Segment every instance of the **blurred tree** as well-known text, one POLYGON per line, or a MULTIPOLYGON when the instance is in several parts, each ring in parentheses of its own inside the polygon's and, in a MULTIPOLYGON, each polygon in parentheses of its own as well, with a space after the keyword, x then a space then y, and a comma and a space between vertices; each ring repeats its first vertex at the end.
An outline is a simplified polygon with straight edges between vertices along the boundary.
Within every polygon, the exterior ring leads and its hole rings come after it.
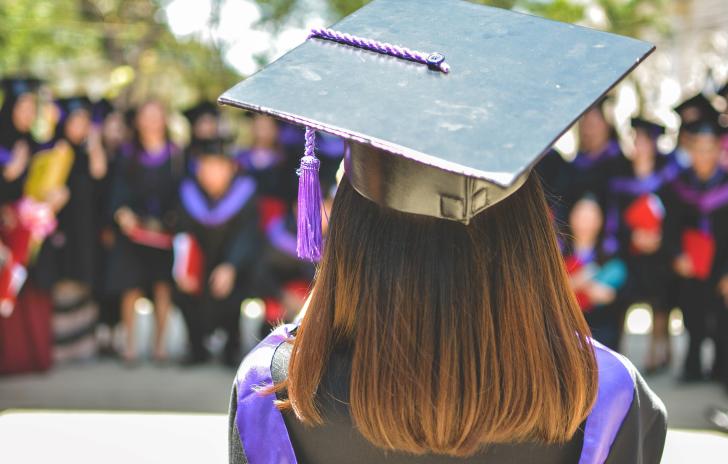
MULTIPOLYGON (((30 73, 43 76, 53 82, 65 82, 64 89, 73 91, 94 89, 99 93, 113 93, 120 91, 123 100, 138 100, 154 96, 180 107, 189 104, 198 98, 214 98, 239 79, 239 75, 224 62, 218 46, 191 39, 179 39, 171 33, 165 21, 163 0, 0 0, 0 74, 19 73, 30 73)), ((219 10, 211 11, 211 21, 219 10)))
MULTIPOLYGON (((606 18, 605 30, 638 37, 644 29, 659 24, 663 7, 668 0, 469 0, 477 3, 481 3, 501 8, 516 9, 552 19, 567 22, 581 22, 585 19, 586 7, 591 6, 601 8, 606 18)), ((261 23, 277 29, 290 20, 293 14, 305 10, 309 5, 308 0, 256 0, 262 11, 261 23)), ((331 22, 354 11, 371 0, 327 0, 331 22)))

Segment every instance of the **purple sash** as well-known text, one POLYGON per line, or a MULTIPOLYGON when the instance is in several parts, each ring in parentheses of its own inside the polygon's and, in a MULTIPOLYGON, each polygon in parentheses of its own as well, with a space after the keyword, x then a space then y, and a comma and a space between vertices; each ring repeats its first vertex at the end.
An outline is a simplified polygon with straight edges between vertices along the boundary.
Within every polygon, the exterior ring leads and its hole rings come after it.
POLYGON ((0 147, 0 166, 3 166, 7 164, 12 158, 12 152, 2 147, 0 147))
MULTIPOLYGON (((630 195, 636 197, 655 192, 665 184, 673 181, 680 173, 683 169, 676 160, 668 160, 667 164, 661 169, 644 178, 620 177, 612 179, 609 183, 609 189, 611 193, 625 193, 630 195)), ((619 248, 619 243, 617 237, 619 226, 621 220, 619 207, 613 203, 608 210, 606 215, 605 226, 605 235, 603 249, 608 254, 613 254, 617 252, 619 248)))
POLYGON ((592 339, 598 367, 598 390, 596 402, 587 419, 584 432, 583 443, 579 464, 603 464, 607 458, 612 445, 630 409, 635 393, 635 375, 634 368, 629 361, 621 355, 614 352, 592 339))
POLYGON ((283 156, 279 151, 272 149, 263 149, 253 148, 248 150, 244 150, 237 153, 235 157, 239 165, 247 171, 252 172, 264 171, 277 166, 283 161, 283 156))
MULTIPOLYGON (((261 387, 273 385, 271 366, 274 353, 278 346, 290 338, 290 334, 298 324, 287 324, 276 329, 245 357, 236 377, 238 401, 235 419, 243 448, 249 464, 297 464, 296 458, 282 414, 274 405, 275 394, 263 395, 259 393, 261 387)), ((603 464, 607 458, 612 445, 630 409, 635 393, 635 369, 627 359, 592 340, 598 367, 598 390, 596 402, 586 421, 581 456, 578 464, 603 464)))
POLYGON ((286 229, 285 217, 280 217, 271 221, 267 228, 267 235, 270 242, 276 249, 298 260, 297 249, 297 236, 286 229))
POLYGON ((697 208, 702 214, 706 215, 723 206, 728 203, 728 184, 722 185, 711 190, 705 191, 699 191, 687 185, 682 180, 678 180, 673 183, 673 188, 683 201, 697 208))
POLYGON ((618 142, 614 140, 611 140, 603 151, 595 156, 591 156, 584 152, 578 152, 573 162, 575 167, 580 170, 587 170, 602 162, 616 157, 620 152, 620 148, 618 142))
MULTIPOLYGON (((160 152, 152 154, 144 150, 142 150, 137 159, 140 164, 148 168, 158 167, 165 163, 173 154, 176 154, 176 147, 171 142, 167 142, 160 152)), ((127 144, 122 149, 122 154, 127 157, 133 157, 134 153, 134 149, 131 144, 127 144)))
POLYGON ((249 464, 296 464, 297 462, 282 414, 274 405, 275 393, 264 395, 260 393, 260 389, 273 385, 271 369, 272 358, 278 346, 290 338, 290 333, 297 325, 289 324, 277 328, 254 348, 244 359, 236 377, 237 397, 236 423, 245 455, 249 464))
POLYGON ((227 194, 211 208, 208 205, 205 197, 195 182, 189 179, 183 182, 180 188, 180 194, 183 206, 188 213, 196 220, 200 223, 206 226, 217 226, 226 222, 242 208, 248 201, 255 191, 256 185, 255 181, 248 177, 235 179, 227 194))
POLYGON ((617 177, 611 180, 609 184, 611 192, 620 193, 626 193, 635 196, 640 196, 649 193, 654 193, 664 184, 671 181, 677 177, 682 169, 675 161, 669 161, 668 164, 661 169, 644 178, 621 177, 617 177))

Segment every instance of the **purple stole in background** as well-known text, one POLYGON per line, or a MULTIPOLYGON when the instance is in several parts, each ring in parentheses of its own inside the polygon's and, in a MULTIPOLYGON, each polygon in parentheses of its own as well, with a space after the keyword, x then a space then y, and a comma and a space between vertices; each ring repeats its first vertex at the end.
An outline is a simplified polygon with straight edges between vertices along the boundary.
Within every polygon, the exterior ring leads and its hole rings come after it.
POLYGON ((198 222, 209 227, 214 227, 225 223, 245 206, 256 190, 256 182, 250 177, 239 177, 234 180, 226 194, 213 205, 209 205, 207 198, 195 182, 190 179, 185 180, 180 187, 180 197, 185 210, 198 222))
MULTIPOLYGON (((628 194, 636 198, 649 193, 654 193, 664 185, 674 181, 683 169, 675 160, 668 160, 667 164, 657 171, 644 178, 628 177, 616 177, 609 182, 609 193, 623 193, 628 194)), ((611 255, 618 251, 619 245, 617 238, 617 233, 621 219, 619 209, 617 205, 613 204, 608 209, 605 216, 605 234, 603 242, 603 249, 606 254, 611 255)))
POLYGON ((618 142, 614 140, 610 140, 604 150, 596 156, 590 156, 583 152, 578 152, 572 163, 578 170, 587 170, 604 161, 617 157, 620 152, 620 148, 618 142))
MULTIPOLYGON (((236 375, 237 406, 235 419, 243 449, 250 464, 295 464, 297 461, 282 413, 275 406, 275 393, 262 394, 260 390, 273 385, 271 366, 274 354, 279 345, 291 339, 291 333, 298 325, 288 324, 277 328, 246 356, 236 375)), ((633 402, 635 391, 635 368, 622 356, 608 349, 596 341, 591 340, 598 365, 598 390, 596 402, 586 421, 582 449, 579 464, 603 464, 607 459, 610 449, 633 402)))

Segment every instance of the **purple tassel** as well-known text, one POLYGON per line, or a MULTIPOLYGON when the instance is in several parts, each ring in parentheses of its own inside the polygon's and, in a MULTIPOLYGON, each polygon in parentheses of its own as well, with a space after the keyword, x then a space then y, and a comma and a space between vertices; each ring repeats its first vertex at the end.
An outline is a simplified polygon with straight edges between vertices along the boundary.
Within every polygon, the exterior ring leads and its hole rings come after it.
POLYGON ((322 218, 321 214, 322 198, 319 176, 320 161, 315 157, 315 131, 307 126, 305 136, 305 153, 301 160, 300 167, 297 173, 299 177, 297 227, 297 254, 299 258, 314 262, 320 261, 323 241, 322 236, 322 218))

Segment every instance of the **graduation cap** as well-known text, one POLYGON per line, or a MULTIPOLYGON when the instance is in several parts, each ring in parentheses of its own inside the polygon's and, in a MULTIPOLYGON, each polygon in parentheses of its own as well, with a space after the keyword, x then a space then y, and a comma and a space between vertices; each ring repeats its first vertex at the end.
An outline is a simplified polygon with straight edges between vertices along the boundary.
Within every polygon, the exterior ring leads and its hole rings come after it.
POLYGON ((2 87, 5 98, 19 98, 22 94, 36 92, 39 88, 42 82, 42 81, 36 78, 28 77, 10 77, 2 79, 0 82, 0 87, 2 87))
POLYGON ((210 156, 224 157, 235 161, 237 155, 232 144, 232 140, 230 138, 222 137, 216 137, 214 138, 195 141, 190 147, 191 153, 192 156, 198 158, 210 156))
POLYGON ((102 98, 92 104, 92 119, 93 123, 98 125, 103 123, 106 118, 112 113, 114 112, 115 108, 111 101, 105 98, 102 98))
POLYGON ((74 96, 56 100, 56 106, 60 109, 60 114, 58 124, 59 125, 66 121, 69 116, 74 112, 83 110, 88 112, 91 117, 92 105, 90 100, 84 96, 74 96))
POLYGON ((728 82, 726 82, 726 84, 721 87, 717 92, 717 94, 723 97, 728 99, 728 82))
MULTIPOLYGON (((472 217, 509 195, 523 184, 532 166, 572 124, 655 48, 646 42, 528 15, 461 1, 421 0, 375 0, 328 29, 314 30, 306 42, 220 96, 221 103, 269 115, 349 140, 345 171, 353 187, 363 196, 383 206, 405 212, 468 223, 472 217)), ((313 162, 313 137, 307 137, 307 155, 302 160, 299 181, 299 256, 316 259, 316 207, 310 203, 307 176, 313 162)))
POLYGON ((681 129, 689 130, 695 122, 710 116, 717 112, 707 97, 702 92, 688 98, 675 107, 674 110, 679 116, 681 120, 681 129))
POLYGON ((661 125, 643 118, 637 117, 633 117, 631 120, 631 126, 636 130, 641 130, 647 133, 651 138, 656 139, 661 135, 665 134, 665 127, 661 125))
POLYGON ((219 115, 219 108, 215 103, 207 101, 203 101, 184 111, 183 114, 190 124, 194 125, 197 120, 201 117, 205 115, 209 115, 217 118, 219 115))

